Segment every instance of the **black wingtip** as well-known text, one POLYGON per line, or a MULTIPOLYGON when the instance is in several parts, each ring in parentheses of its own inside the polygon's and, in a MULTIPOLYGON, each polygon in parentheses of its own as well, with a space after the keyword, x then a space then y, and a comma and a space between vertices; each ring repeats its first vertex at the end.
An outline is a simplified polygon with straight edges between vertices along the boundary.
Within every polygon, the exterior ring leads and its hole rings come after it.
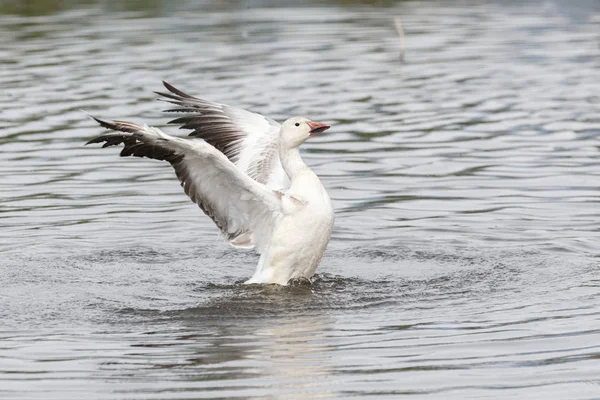
POLYGON ((178 90, 175 87, 164 80, 162 80, 162 83, 165 88, 170 91, 174 93, 178 90))
POLYGON ((85 146, 92 144, 100 143, 106 140, 105 139, 103 136, 100 136, 93 139, 92 139, 85 143, 85 146))
MULTIPOLYGON (((95 117, 83 110, 79 110, 85 113, 90 119, 92 119, 98 123, 98 124, 107 129, 113 129, 113 124, 95 117)), ((85 143, 86 146, 92 144, 100 143, 105 141, 106 140, 103 136, 99 136, 99 137, 94 138, 85 143)))
POLYGON ((85 143, 86 146, 92 144, 101 143, 107 141, 107 134, 103 134, 103 135, 96 137, 92 139, 85 143))
POLYGON ((154 91, 154 93, 160 96, 165 97, 163 98, 159 98, 156 100, 170 102, 173 100, 177 102, 172 104, 177 104, 182 101, 182 96, 170 93, 161 92, 157 91, 154 91), (166 100, 166 99, 170 99, 171 100, 166 100))
POLYGON ((107 129, 116 130, 116 125, 113 123, 106 121, 100 119, 90 115, 90 117, 96 121, 99 125, 107 129))
POLYGON ((89 113, 82 109, 79 109, 79 111, 80 111, 87 115, 89 118, 94 120, 101 125, 105 124, 108 122, 99 119, 95 117, 89 113))
POLYGON ((174 87, 174 86, 163 80, 162 82, 165 87, 168 91, 181 97, 188 98, 194 98, 194 97, 174 87))

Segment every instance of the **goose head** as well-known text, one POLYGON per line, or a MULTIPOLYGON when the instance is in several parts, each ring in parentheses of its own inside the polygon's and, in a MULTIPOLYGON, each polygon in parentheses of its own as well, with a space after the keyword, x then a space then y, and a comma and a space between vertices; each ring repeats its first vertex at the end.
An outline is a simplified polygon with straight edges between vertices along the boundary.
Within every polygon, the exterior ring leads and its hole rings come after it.
POLYGON ((288 148, 294 148, 298 147, 310 137, 321 133, 330 128, 331 125, 315 122, 303 117, 293 117, 286 120, 282 125, 280 133, 281 143, 288 148))

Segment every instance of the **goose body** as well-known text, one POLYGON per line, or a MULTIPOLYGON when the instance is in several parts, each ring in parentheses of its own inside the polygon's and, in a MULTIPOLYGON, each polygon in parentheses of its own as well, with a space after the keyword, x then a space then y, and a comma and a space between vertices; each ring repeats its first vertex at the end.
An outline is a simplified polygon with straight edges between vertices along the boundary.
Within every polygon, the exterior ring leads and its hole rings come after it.
POLYGON ((102 126, 111 130, 87 143, 104 143, 103 147, 124 144, 121 156, 145 157, 167 161, 173 166, 185 192, 213 221, 221 231, 223 237, 234 247, 255 248, 260 258, 254 274, 246 283, 273 283, 285 285, 292 279, 312 277, 325 251, 332 231, 334 216, 332 205, 325 189, 317 176, 301 159, 299 147, 305 140, 328 129, 329 125, 317 123, 302 117, 293 117, 280 124, 259 114, 193 97, 164 82, 169 93, 158 93, 168 102, 178 106, 167 111, 187 114, 170 122, 193 131, 190 135, 204 140, 191 140, 168 135, 156 128, 123 121, 105 121, 93 118, 102 126))

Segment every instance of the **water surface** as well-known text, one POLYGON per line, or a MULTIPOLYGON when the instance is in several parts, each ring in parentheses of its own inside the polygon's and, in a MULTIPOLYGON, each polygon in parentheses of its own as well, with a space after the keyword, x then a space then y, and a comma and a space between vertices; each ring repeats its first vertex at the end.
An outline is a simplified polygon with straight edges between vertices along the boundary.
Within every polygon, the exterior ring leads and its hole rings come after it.
MULTIPOLYGON (((600 8, 597 2, 384 2, 368 6, 354 2, 310 2, 301 7, 282 7, 266 2, 125 2, 118 6, 101 2, 0 2, 0 398, 79 399, 291 398, 321 399, 418 397, 435 399, 496 398, 600 398, 600 228, 600 8), (306 143, 303 155, 325 183, 336 208, 335 231, 314 285, 286 287, 240 285, 252 274, 258 256, 223 245, 212 222, 184 196, 169 166, 152 160, 120 159, 115 148, 103 150, 82 144, 102 132, 80 109, 104 118, 123 118, 164 127, 168 119, 154 95, 162 79, 201 97, 253 110, 280 120, 296 114, 333 124, 331 131, 306 143), (405 31, 405 59, 392 17, 399 16, 405 31)), ((165 131, 185 135, 172 126, 165 131)))

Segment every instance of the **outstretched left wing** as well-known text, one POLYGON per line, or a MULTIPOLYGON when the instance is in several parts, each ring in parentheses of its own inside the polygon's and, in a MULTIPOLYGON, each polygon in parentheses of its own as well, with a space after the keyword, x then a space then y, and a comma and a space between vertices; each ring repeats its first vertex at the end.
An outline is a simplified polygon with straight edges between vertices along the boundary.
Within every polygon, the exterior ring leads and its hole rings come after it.
POLYGON ((173 167, 185 192, 214 222, 228 241, 233 245, 239 247, 256 247, 260 253, 264 250, 270 238, 275 221, 281 214, 280 200, 274 192, 242 172, 223 154, 212 146, 202 141, 195 141, 173 137, 164 133, 156 128, 123 121, 109 122, 94 118, 101 126, 116 131, 103 134, 87 143, 104 143, 103 147, 124 144, 121 156, 147 157, 154 159, 168 161, 173 167))

